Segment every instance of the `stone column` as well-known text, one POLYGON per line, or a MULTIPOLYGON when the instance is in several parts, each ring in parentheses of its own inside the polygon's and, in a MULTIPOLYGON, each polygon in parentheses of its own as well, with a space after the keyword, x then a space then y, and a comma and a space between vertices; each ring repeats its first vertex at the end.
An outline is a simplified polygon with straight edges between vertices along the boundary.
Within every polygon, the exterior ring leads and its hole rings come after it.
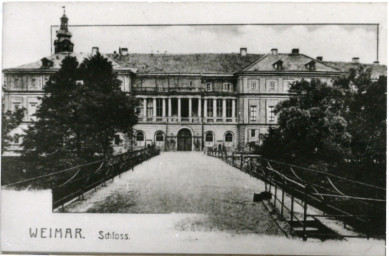
POLYGON ((190 120, 192 117, 192 98, 189 98, 189 109, 188 114, 190 122, 192 120, 190 120))
POLYGON ((226 99, 223 99, 222 104, 222 113, 223 119, 225 122, 226 114, 226 99))
POLYGON ((181 98, 178 98, 178 121, 181 121, 181 98))
POLYGON ((216 118, 217 116, 217 108, 216 110, 217 104, 216 103, 217 101, 215 97, 213 100, 213 117, 216 118))
POLYGON ((207 115, 207 99, 204 99, 204 115, 203 115, 206 119, 207 115))
POLYGON ((155 121, 156 113, 156 98, 153 98, 153 117, 155 121))
POLYGON ((164 97, 162 100, 162 117, 166 117, 166 100, 164 97))
POLYGON ((201 118, 201 98, 198 98, 198 117, 201 118))
POLYGON ((171 120, 172 110, 171 98, 168 98, 168 114, 169 122, 171 120))
POLYGON ((232 118, 235 118, 235 109, 236 107, 235 104, 236 106, 235 101, 237 100, 233 99, 232 102, 232 118))
POLYGON ((144 110, 143 117, 144 121, 146 121, 147 117, 147 98, 144 98, 143 101, 143 112, 144 110))

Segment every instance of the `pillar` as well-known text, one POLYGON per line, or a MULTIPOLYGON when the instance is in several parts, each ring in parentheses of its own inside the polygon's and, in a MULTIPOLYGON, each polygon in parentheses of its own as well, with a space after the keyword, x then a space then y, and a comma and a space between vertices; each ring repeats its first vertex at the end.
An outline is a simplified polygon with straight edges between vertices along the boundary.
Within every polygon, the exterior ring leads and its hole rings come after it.
POLYGON ((143 101, 143 107, 144 115, 143 113, 145 119, 147 116, 147 98, 144 98, 143 101))
POLYGON ((207 117, 207 99, 204 99, 204 117, 207 117))
POLYGON ((213 116, 214 118, 217 117, 217 111, 216 106, 217 106, 216 102, 216 98, 214 98, 213 101, 213 116))
POLYGON ((198 98, 198 117, 201 117, 201 98, 198 98))
POLYGON ((222 106, 222 114, 223 118, 226 118, 226 99, 223 99, 222 106))
POLYGON ((170 118, 172 114, 172 107, 170 106, 172 106, 171 102, 171 98, 168 98, 168 117, 170 118))
POLYGON ((162 117, 165 117, 166 115, 166 100, 164 97, 162 100, 162 117))
POLYGON ((153 98, 153 117, 156 117, 156 98, 153 98))
POLYGON ((236 106, 235 101, 237 100, 233 99, 232 102, 232 118, 235 118, 235 109, 236 107, 235 104, 236 106))
POLYGON ((178 120, 181 121, 181 98, 176 99, 178 100, 178 120))
POLYGON ((189 110, 188 113, 189 111, 188 115, 190 119, 192 116, 192 98, 189 98, 189 110))

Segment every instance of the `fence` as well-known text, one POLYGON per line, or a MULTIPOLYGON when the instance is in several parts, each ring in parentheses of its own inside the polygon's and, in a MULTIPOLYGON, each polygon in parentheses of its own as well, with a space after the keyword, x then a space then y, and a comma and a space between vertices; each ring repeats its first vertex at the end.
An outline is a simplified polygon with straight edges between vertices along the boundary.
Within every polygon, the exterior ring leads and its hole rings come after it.
POLYGON ((260 156, 242 152, 234 152, 230 155, 220 152, 208 152, 208 155, 215 156, 251 175, 262 180, 265 184, 265 190, 272 193, 271 203, 275 209, 278 209, 280 218, 290 222, 290 233, 300 236, 305 240, 309 237, 324 239, 330 238, 357 237, 385 237, 386 199, 386 189, 373 185, 343 177, 327 172, 293 165, 264 158, 260 156), (349 225, 361 234, 338 234, 320 223, 323 217, 342 221, 345 227, 349 225), (308 211, 308 205, 320 210, 313 213, 308 211), (296 212, 296 206, 300 207, 303 212, 296 212))
POLYGON ((86 192, 100 185, 105 186, 107 180, 114 179, 114 177, 124 172, 134 168, 135 166, 152 157, 159 154, 159 150, 153 147, 129 152, 114 156, 108 159, 104 159, 74 167, 48 174, 32 178, 9 184, 3 187, 21 186, 24 183, 31 187, 40 187, 52 189, 53 199, 53 209, 60 207, 63 210, 66 203, 76 198, 83 199, 86 192))

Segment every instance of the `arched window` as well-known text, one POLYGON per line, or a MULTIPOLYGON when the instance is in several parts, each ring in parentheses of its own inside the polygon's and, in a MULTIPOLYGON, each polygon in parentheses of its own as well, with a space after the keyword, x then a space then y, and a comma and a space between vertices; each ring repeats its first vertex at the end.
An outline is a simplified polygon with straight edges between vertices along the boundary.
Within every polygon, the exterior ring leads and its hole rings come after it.
POLYGON ((158 131, 156 134, 156 141, 159 142, 164 141, 164 135, 162 131, 158 131))
POLYGON ((225 135, 225 142, 232 142, 233 140, 233 136, 231 132, 227 132, 225 135))
POLYGON ((205 141, 208 142, 213 142, 213 136, 212 132, 207 132, 209 133, 206 133, 205 141))
POLYGON ((144 141, 144 136, 143 132, 139 132, 141 131, 137 132, 136 137, 136 141, 144 141))

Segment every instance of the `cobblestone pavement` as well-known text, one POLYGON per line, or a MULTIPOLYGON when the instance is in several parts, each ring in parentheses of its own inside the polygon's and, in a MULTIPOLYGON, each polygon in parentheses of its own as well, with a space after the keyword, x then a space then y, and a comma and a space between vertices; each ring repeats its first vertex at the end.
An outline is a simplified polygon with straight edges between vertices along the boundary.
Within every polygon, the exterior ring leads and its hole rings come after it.
POLYGON ((96 192, 91 193, 86 196, 86 200, 74 202, 66 208, 67 212, 123 213, 196 213, 187 219, 177 222, 175 228, 181 230, 206 231, 224 231, 243 234, 254 233, 272 235, 283 235, 277 227, 262 204, 252 202, 253 193, 264 191, 264 183, 238 170, 215 158, 204 155, 198 152, 166 152, 145 162, 134 169, 123 174, 105 187, 98 188, 96 192))

